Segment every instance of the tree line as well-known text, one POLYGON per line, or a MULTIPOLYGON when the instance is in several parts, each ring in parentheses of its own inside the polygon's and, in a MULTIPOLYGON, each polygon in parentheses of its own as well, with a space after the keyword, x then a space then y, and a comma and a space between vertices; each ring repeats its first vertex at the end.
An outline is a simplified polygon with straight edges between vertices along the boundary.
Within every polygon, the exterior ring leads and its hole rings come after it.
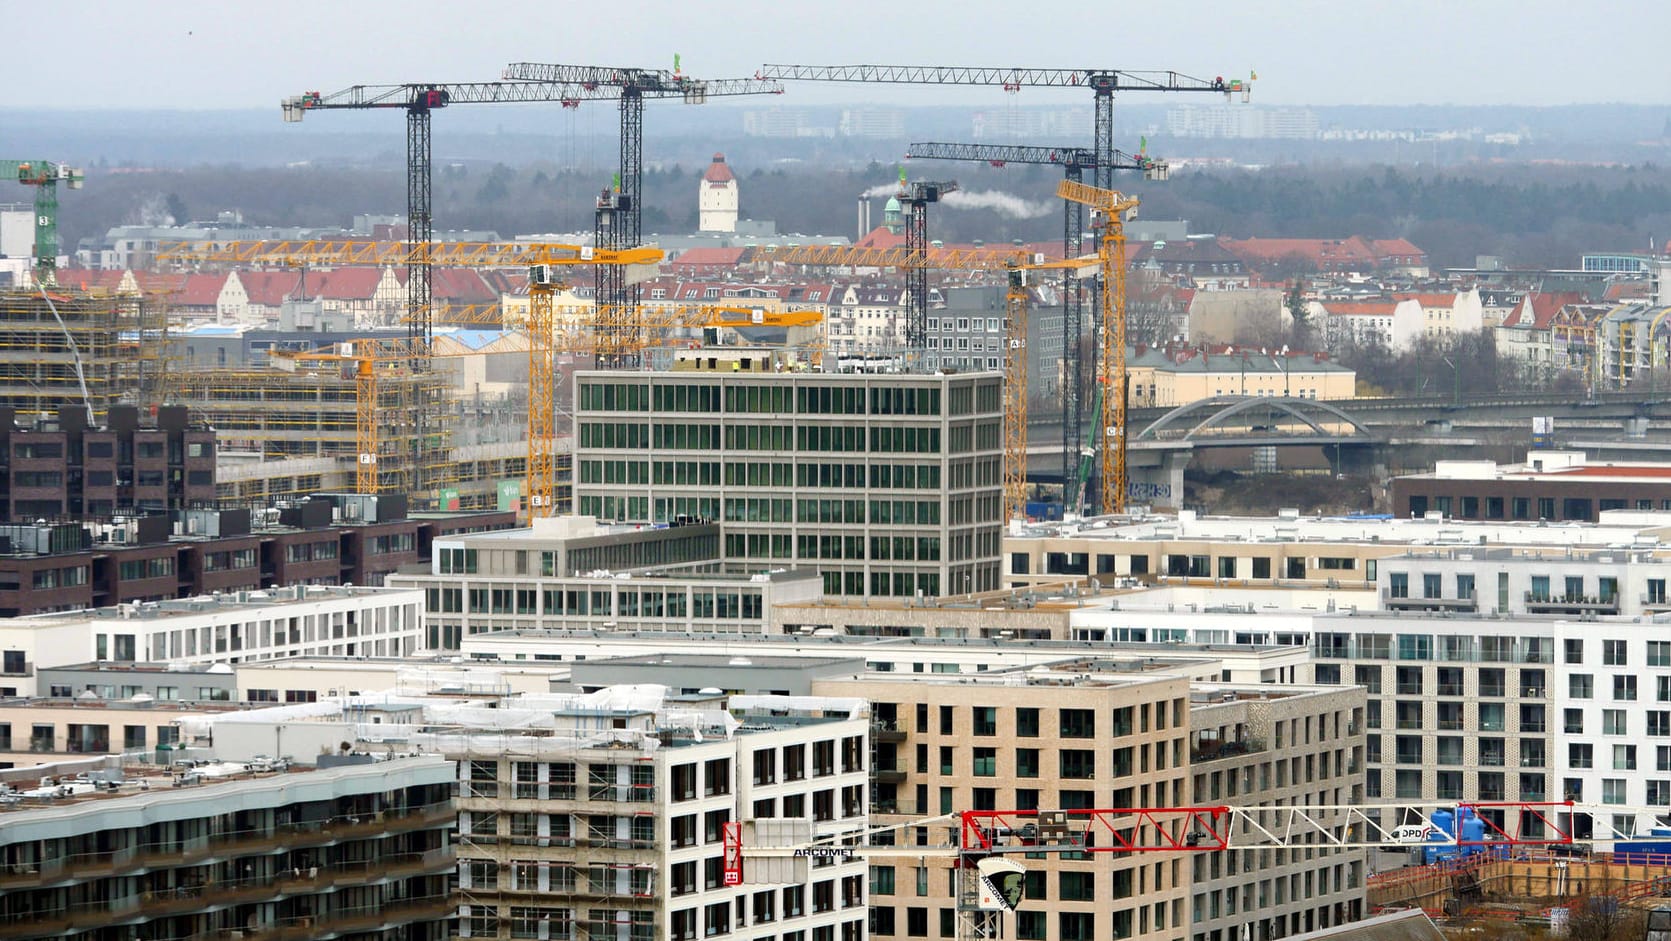
MULTIPOLYGON (((1575 267, 1585 251, 1645 250, 1671 236, 1671 170, 1654 166, 1480 166, 1429 171, 1342 165, 1175 172, 1166 184, 1119 177, 1117 185, 1139 195, 1143 219, 1188 219, 1191 231, 1238 237, 1403 237, 1427 251, 1434 267, 1471 267, 1477 255, 1495 255, 1513 267, 1575 267)), ((319 165, 265 168, 205 166, 185 170, 91 175, 84 190, 61 194, 61 230, 67 246, 123 223, 210 219, 222 210, 239 209, 251 224, 344 227, 356 213, 399 214, 405 209, 405 184, 399 160, 385 170, 319 165)), ((436 230, 485 229, 512 234, 591 231, 597 195, 612 182, 604 174, 549 164, 459 163, 438 166, 433 182, 436 230)), ((875 163, 862 168, 830 169, 804 164, 763 168, 736 167, 744 218, 774 220, 780 233, 856 235, 858 195, 897 179, 896 165, 875 163)), ((994 168, 976 164, 924 164, 908 167, 913 178, 955 179, 967 190, 991 190, 1016 196, 1034 208, 1022 219, 991 209, 931 208, 930 236, 951 242, 1061 239, 1062 217, 1052 196, 1061 171, 1048 166, 994 168)), ((672 165, 647 169, 644 180, 644 232, 685 233, 695 229, 701 165, 672 165)), ((873 204, 872 224, 882 223, 882 199, 873 204)))

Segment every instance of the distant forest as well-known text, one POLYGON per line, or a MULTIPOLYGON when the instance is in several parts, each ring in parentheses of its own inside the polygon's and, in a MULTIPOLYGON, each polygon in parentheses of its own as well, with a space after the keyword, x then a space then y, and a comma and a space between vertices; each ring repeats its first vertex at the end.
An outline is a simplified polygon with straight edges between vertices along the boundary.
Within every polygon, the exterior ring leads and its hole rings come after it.
MULTIPOLYGON (((1499 255, 1510 266, 1575 267, 1582 251, 1643 250, 1671 236, 1671 167, 1483 164, 1439 169, 1313 163, 1253 170, 1177 170, 1166 184, 1121 177, 1118 185, 1140 196, 1142 219, 1188 219, 1191 232, 1244 237, 1405 237, 1427 251, 1434 267, 1473 265, 1476 255, 1499 255)), ((397 164, 385 170, 314 165, 295 167, 208 167, 140 172, 89 172, 85 190, 62 194, 61 229, 67 247, 117 224, 212 219, 222 210, 239 209, 250 224, 347 226, 356 213, 402 213, 404 180, 397 164)), ((458 164, 440 166, 434 182, 436 229, 492 229, 502 236, 590 231, 594 200, 606 179, 550 165, 458 164)), ((913 178, 956 179, 965 191, 1007 193, 1009 211, 941 206, 930 212, 931 237, 952 241, 1051 240, 1061 237, 1061 215, 1052 194, 1061 174, 1049 166, 994 168, 978 164, 919 164, 909 167, 913 178)), ((856 197, 896 178, 896 166, 877 162, 861 169, 827 170, 803 164, 767 170, 738 167, 743 217, 775 221, 780 233, 856 234, 856 197)), ((675 165, 645 173, 645 233, 684 233, 695 229, 697 185, 705 166, 675 165)), ((871 219, 880 225, 883 207, 877 199, 871 219)))

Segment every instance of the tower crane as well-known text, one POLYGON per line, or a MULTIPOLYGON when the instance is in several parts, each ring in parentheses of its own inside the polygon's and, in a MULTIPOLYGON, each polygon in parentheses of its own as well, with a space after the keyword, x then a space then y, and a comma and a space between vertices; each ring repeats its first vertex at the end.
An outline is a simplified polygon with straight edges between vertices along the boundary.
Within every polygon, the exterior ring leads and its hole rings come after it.
MULTIPOLYGON (((407 166, 406 171, 408 238, 413 246, 430 243, 433 238, 433 219, 431 117, 434 110, 457 104, 476 103, 517 103, 559 101, 571 106, 584 98, 614 97, 612 92, 546 83, 412 83, 392 85, 358 85, 327 96, 314 90, 280 102, 285 122, 300 122, 309 111, 323 110, 402 109, 407 115, 407 166)), ((408 261, 408 331, 414 354, 420 354, 433 337, 431 264, 422 252, 415 252, 408 261)), ((419 449, 427 438, 421 423, 426 411, 421 405, 413 411, 419 422, 413 445, 419 449)), ((412 454, 413 474, 420 474, 425 462, 421 453, 412 454)), ((411 366, 416 369, 425 367, 423 356, 415 355, 411 366)), ((414 481, 414 492, 425 489, 422 479, 414 481)))
MULTIPOLYGON (((1028 272, 1046 270, 1068 272, 1099 264, 1100 258, 1086 257, 1047 262, 1015 249, 954 250, 921 248, 866 249, 843 246, 807 246, 801 247, 756 249, 757 260, 813 266, 837 266, 902 268, 909 277, 920 274, 925 278, 928 269, 1004 271, 1006 295, 1004 378, 1004 506, 1008 519, 1024 518, 1027 474, 1027 391, 1028 383, 1027 330, 1028 272)), ((912 352, 924 347, 919 343, 912 352)))
MULTIPOLYGON (((956 181, 907 181, 902 167, 899 198, 905 212, 904 226, 906 251, 913 260, 925 257, 929 248, 927 232, 927 206, 938 201, 944 195, 958 190, 956 181)), ((907 310, 906 345, 910 355, 921 356, 926 349, 928 297, 928 266, 909 262, 905 267, 907 310)))
POLYGON ((1097 367, 1097 381, 1101 390, 1098 425, 1102 432, 1097 448, 1100 459, 1100 489, 1099 512, 1104 515, 1123 512, 1127 502, 1127 425, 1126 274, 1124 221, 1127 213, 1139 206, 1139 200, 1121 193, 1066 179, 1058 185, 1057 196, 1086 206, 1101 215, 1099 257, 1104 288, 1100 293, 1097 340, 1100 352, 1097 367))
POLYGON ((34 245, 36 280, 38 284, 51 285, 56 283, 56 268, 59 245, 57 232, 58 184, 63 181, 69 189, 80 189, 84 181, 84 171, 47 160, 0 160, 0 180, 15 180, 22 184, 35 187, 34 208, 34 245))
MULTIPOLYGON (((688 104, 703 104, 711 97, 782 94, 781 84, 758 78, 698 80, 681 73, 676 56, 674 71, 522 62, 509 64, 502 75, 507 81, 555 83, 592 92, 603 91, 620 100, 619 173, 613 190, 605 191, 599 201, 596 244, 601 248, 633 248, 642 245, 643 110, 645 98, 681 97, 688 104)), ((601 308, 637 305, 636 290, 625 282, 624 273, 618 269, 598 270, 597 301, 601 308)), ((604 329, 620 329, 615 316, 604 310, 604 329)))
MULTIPOLYGON (((660 249, 597 250, 592 247, 549 243, 453 243, 428 241, 403 243, 319 240, 291 242, 182 243, 165 247, 158 257, 163 260, 278 265, 308 264, 314 266, 360 265, 420 267, 427 272, 432 265, 471 267, 514 267, 530 270, 531 311, 541 304, 548 313, 558 281, 549 275, 555 266, 654 264, 663 258, 660 249)), ((549 514, 555 492, 555 368, 552 351, 554 325, 548 314, 543 321, 536 310, 530 327, 530 494, 546 500, 536 508, 549 514)), ((359 461, 374 486, 378 475, 364 466, 377 464, 376 405, 368 414, 362 394, 357 422, 359 461)), ((416 495, 427 489, 423 475, 422 440, 425 435, 426 402, 414 402, 411 409, 418 444, 406 467, 408 493, 416 495)), ((401 350, 413 371, 427 371, 430 335, 411 333, 401 350)))
MULTIPOLYGON (((1074 270, 1063 270, 1063 428, 1062 451, 1063 506, 1078 506, 1079 496, 1077 490, 1081 443, 1084 439, 1083 408, 1086 380, 1079 340, 1083 334, 1082 303, 1074 270)), ((927 142, 909 144, 906 159, 922 159, 984 162, 999 168, 1010 163, 1062 166, 1065 179, 1082 181, 1084 170, 1098 167, 1096 151, 1084 148, 927 142)), ((1075 258, 1081 254, 1084 225, 1084 205, 1064 199, 1063 258, 1075 258)), ((1140 170, 1146 180, 1163 181, 1169 178, 1169 164, 1165 160, 1113 150, 1114 170, 1140 170)))
MULTIPOLYGON (((555 365, 552 358, 556 353, 571 352, 597 355, 614 351, 606 345, 615 340, 590 329, 591 307, 568 310, 561 326, 551 300, 560 285, 545 266, 535 265, 530 272, 531 309, 529 339, 530 387, 527 479, 526 484, 531 516, 549 516, 555 513, 555 365)), ((380 469, 380 428, 389 418, 381 409, 380 381, 400 375, 412 358, 423 355, 430 359, 482 355, 474 350, 451 353, 416 350, 412 338, 365 338, 335 344, 333 348, 303 352, 274 353, 275 360, 288 369, 321 364, 351 370, 356 382, 356 493, 375 494, 384 489, 380 469)), ((646 308, 640 311, 639 324, 644 335, 680 329, 813 326, 822 320, 820 312, 807 310, 772 312, 726 305, 646 308)))
POLYGON ((1614 842, 1633 838, 1611 824, 1619 816, 1640 832, 1662 823, 1667 809, 1558 802, 1486 801, 1408 801, 1387 803, 1130 807, 1045 810, 970 810, 869 827, 815 834, 806 820, 744 819, 723 824, 722 882, 727 886, 806 883, 812 860, 949 858, 955 862, 959 941, 979 941, 1000 936, 999 916, 1019 905, 1026 860, 1067 853, 1081 860, 1093 855, 1186 854, 1278 849, 1320 854, 1372 849, 1412 850, 1420 848, 1505 855, 1520 850, 1614 842), (893 831, 919 834, 913 845, 895 844, 893 831))
MULTIPOLYGON (((1025 88, 1090 88, 1094 99, 1094 127, 1091 153, 1094 186, 1111 190, 1118 161, 1113 135, 1113 97, 1116 92, 1214 93, 1247 101, 1251 98, 1252 79, 1198 78, 1174 71, 1132 71, 1108 69, 1049 69, 873 65, 844 65, 830 66, 766 64, 756 74, 763 79, 786 81, 852 82, 919 85, 966 85, 996 87, 1013 93, 1025 88)), ((1083 388, 1074 387, 1069 394, 1075 395, 1064 421, 1064 464, 1070 449, 1077 448, 1084 407, 1083 388)), ((1066 292, 1068 308, 1064 312, 1069 326, 1082 325, 1077 292, 1066 292)), ((1064 257, 1074 257, 1081 252, 1077 245, 1064 248, 1064 257)), ((1099 330, 1101 325, 1093 322, 1093 330, 1099 330)))
MULTIPOLYGON (((407 116, 407 197, 408 241, 425 244, 433 239, 433 222, 431 118, 433 111, 456 104, 558 102, 571 106, 584 98, 614 98, 614 92, 549 83, 478 82, 474 83, 414 83, 383 85, 357 85, 329 95, 314 91, 284 99, 280 104, 286 123, 301 122, 308 112, 326 110, 404 109, 407 116)), ((434 334, 431 310, 432 286, 429 263, 416 256, 408 266, 409 331, 427 340, 434 334)))

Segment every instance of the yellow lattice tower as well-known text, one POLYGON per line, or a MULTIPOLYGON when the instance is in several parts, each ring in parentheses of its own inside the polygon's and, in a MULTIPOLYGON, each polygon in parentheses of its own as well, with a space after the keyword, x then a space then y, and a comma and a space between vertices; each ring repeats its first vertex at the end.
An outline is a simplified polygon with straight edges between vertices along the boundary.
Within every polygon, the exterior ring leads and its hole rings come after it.
POLYGON ((1127 498, 1126 305, 1126 281, 1124 215, 1140 204, 1136 198, 1066 179, 1057 186, 1058 197, 1088 206, 1103 214, 1103 230, 1098 254, 1104 286, 1101 308, 1100 357, 1097 380, 1102 389, 1099 445, 1101 485, 1099 512, 1104 515, 1124 512, 1127 498))

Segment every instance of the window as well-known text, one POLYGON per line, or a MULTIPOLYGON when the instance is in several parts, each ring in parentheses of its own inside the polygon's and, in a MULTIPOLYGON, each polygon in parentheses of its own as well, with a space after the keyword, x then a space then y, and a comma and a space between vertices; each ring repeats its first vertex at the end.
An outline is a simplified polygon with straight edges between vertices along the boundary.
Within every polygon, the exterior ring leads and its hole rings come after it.
POLYGON ((1088 709, 1059 709, 1060 733, 1061 738, 1090 738, 1095 737, 1095 711, 1088 709))
POLYGON ((1593 675, 1587 674, 1570 674, 1569 679, 1569 698, 1576 699, 1588 699, 1593 698, 1593 675))
POLYGON ((1593 746, 1588 743, 1569 743, 1568 766, 1573 769, 1590 769, 1593 765, 1593 746))
POLYGON ((1584 723, 1584 710, 1580 708, 1569 708, 1563 710, 1563 731, 1568 734, 1582 734, 1584 723))
POLYGON ((1637 697, 1637 677, 1633 675, 1614 675, 1613 680, 1613 701, 1635 701, 1637 697))
POLYGON ((973 751, 973 759, 972 772, 974 776, 985 777, 991 777, 996 775, 996 749, 991 747, 975 747, 973 751))
POLYGON ((1671 666, 1671 641, 1647 641, 1647 665, 1660 667, 1671 666))
POLYGON ((1613 770, 1636 770, 1636 745, 1613 745, 1613 770))
POLYGON ((1625 640, 1603 640, 1604 665, 1613 666, 1627 666, 1627 649, 1625 640))
POLYGON ((1060 777, 1067 779, 1088 779, 1095 776, 1094 752, 1090 750, 1064 749, 1059 752, 1059 761, 1060 777))
POLYGON ((1570 664, 1582 664, 1584 642, 1582 638, 1568 638, 1563 640, 1563 662, 1570 664))
POLYGON ((972 710, 972 734, 979 736, 993 736, 997 735, 996 707, 988 706, 974 706, 972 710))
POLYGON ((1096 901, 1095 886, 1095 872, 1071 871, 1061 871, 1059 875, 1059 899, 1066 901, 1096 901))
POLYGON ((1628 735, 1627 728, 1626 711, 1621 709, 1603 709, 1603 733, 1609 735, 1628 735))
POLYGON ((1021 737, 1038 737, 1040 733, 1040 709, 1033 707, 1022 707, 1016 709, 1016 736, 1021 737))

